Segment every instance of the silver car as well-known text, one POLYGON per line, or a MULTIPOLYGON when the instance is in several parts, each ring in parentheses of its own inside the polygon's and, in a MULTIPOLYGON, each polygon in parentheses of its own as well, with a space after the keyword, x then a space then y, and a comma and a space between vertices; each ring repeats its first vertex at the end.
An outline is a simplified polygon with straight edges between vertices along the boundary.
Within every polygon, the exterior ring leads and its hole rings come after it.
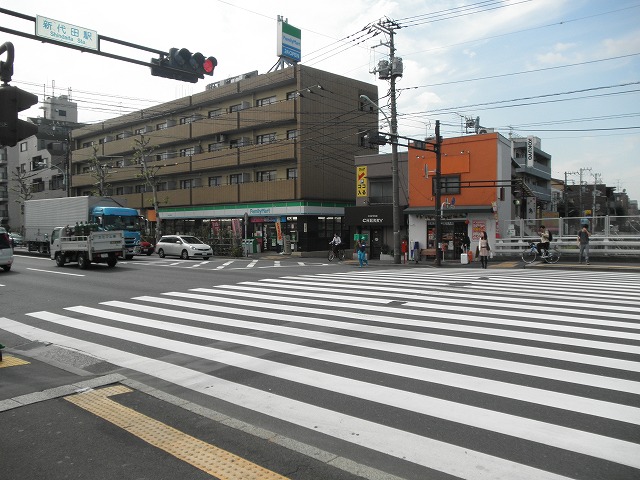
POLYGON ((6 273, 10 270, 14 259, 13 254, 13 250, 10 237, 9 236, 5 229, 0 227, 0 266, 6 273))
POLYGON ((167 235, 161 237, 156 246, 156 251, 161 258, 168 256, 177 256, 183 259, 187 259, 197 257, 207 260, 214 254, 210 245, 206 244, 199 239, 193 236, 183 235, 167 235))

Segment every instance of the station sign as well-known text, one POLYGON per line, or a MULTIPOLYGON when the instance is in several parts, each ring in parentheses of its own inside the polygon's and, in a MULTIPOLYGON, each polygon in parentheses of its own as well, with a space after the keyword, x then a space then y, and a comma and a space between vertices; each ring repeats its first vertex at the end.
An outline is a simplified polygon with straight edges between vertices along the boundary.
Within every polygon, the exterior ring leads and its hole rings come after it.
POLYGON ((99 39, 97 31, 78 26, 39 15, 36 18, 36 36, 48 39, 48 40, 71 45, 92 50, 99 51, 99 39))

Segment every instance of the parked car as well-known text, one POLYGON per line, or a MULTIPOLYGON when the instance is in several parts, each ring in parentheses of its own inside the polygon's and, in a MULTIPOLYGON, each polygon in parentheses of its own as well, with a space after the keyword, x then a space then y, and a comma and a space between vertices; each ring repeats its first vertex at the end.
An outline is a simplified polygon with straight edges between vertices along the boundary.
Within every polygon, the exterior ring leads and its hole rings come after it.
POLYGON ((155 250, 155 245, 152 243, 148 241, 144 240, 142 240, 140 244, 140 255, 151 255, 155 250))
POLYGON ((24 242, 23 236, 17 233, 8 233, 14 247, 19 246, 23 246, 24 242))
POLYGON ((183 259, 188 259, 194 257, 200 257, 206 260, 210 258, 213 254, 211 246, 203 242, 199 239, 193 236, 183 235, 167 235, 160 238, 156 246, 156 251, 161 258, 168 256, 178 256, 183 259))
POLYGON ((0 266, 6 273, 10 270, 14 259, 13 254, 13 249, 9 235, 4 228, 0 228, 0 266))

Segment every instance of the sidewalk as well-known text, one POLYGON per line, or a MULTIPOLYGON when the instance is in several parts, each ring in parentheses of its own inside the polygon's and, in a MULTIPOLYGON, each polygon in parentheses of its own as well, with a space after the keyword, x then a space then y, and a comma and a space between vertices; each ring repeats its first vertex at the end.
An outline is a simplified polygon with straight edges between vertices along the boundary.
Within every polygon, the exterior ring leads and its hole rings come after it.
POLYGON ((355 480, 363 477, 350 472, 364 472, 366 478, 385 478, 384 473, 347 459, 225 415, 196 403, 168 394, 119 373, 100 375, 60 363, 56 366, 48 363, 53 357, 62 358, 61 347, 28 341, 0 332, 6 345, 0 367, 0 471, 5 479, 36 479, 61 480, 71 478, 89 478, 93 480, 169 479, 209 480, 213 478, 227 478, 227 472, 234 472, 236 478, 260 478, 266 480, 289 478, 329 478, 341 480, 355 480))

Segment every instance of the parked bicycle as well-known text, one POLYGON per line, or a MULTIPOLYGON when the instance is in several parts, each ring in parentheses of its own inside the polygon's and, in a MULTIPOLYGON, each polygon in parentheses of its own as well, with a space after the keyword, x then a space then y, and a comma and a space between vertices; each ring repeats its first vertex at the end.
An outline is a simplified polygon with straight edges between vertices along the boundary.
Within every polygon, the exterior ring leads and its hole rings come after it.
POLYGON ((547 263, 554 264, 558 262, 560 258, 560 252, 556 248, 552 248, 546 251, 543 251, 543 255, 539 255, 536 244, 537 243, 531 242, 528 248, 522 254, 522 259, 525 263, 530 264, 534 262, 539 256, 541 260, 547 263))
MULTIPOLYGON (((345 258, 345 250, 342 248, 338 248, 337 252, 337 256, 340 261, 343 261, 345 258)), ((332 246, 329 250, 328 255, 328 260, 331 261, 335 259, 336 255, 333 249, 333 247, 332 246)))

